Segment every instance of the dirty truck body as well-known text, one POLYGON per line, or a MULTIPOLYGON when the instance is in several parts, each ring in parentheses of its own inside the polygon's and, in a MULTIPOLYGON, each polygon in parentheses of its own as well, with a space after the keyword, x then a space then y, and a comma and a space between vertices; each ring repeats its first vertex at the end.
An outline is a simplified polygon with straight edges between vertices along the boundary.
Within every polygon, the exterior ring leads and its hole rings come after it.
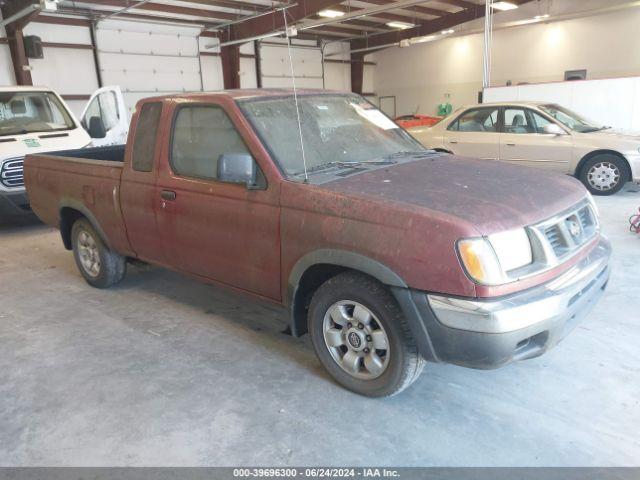
POLYGON ((426 150, 359 96, 304 91, 299 96, 307 169, 305 178, 293 100, 290 91, 247 90, 153 98, 140 101, 134 114, 126 147, 77 150, 55 155, 29 155, 25 162, 26 185, 33 210, 46 223, 60 228, 65 248, 73 249, 81 272, 92 286, 106 287, 123 277, 126 259, 137 259, 233 288, 289 308, 292 333, 297 336, 309 332, 320 361, 340 384, 364 395, 381 396, 400 392, 418 376, 425 360, 485 369, 540 355, 560 341, 591 308, 605 289, 609 274, 610 243, 599 232, 597 212, 589 195, 576 179, 521 167, 479 161, 426 150), (379 157, 370 157, 369 143, 379 157))

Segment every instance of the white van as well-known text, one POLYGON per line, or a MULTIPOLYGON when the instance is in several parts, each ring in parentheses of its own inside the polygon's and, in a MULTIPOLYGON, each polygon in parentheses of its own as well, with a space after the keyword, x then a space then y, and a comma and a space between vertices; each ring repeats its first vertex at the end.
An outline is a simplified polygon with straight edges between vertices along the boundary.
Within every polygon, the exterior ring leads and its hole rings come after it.
POLYGON ((129 119, 121 91, 118 87, 103 87, 93 94, 84 110, 79 122, 59 95, 47 88, 10 86, 0 88, 0 218, 9 216, 29 213, 30 209, 24 186, 23 175, 23 159, 27 153, 51 152, 81 148, 125 144, 128 131, 129 119))

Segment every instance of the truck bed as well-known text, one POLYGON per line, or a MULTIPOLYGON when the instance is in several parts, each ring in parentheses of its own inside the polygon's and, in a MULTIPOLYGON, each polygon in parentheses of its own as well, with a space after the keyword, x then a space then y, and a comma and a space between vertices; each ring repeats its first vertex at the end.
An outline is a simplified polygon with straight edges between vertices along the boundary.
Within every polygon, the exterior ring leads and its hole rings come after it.
POLYGON ((90 148, 55 152, 50 154, 31 154, 26 156, 24 163, 25 184, 32 209, 42 221, 51 226, 60 227, 61 212, 66 208, 75 210, 92 219, 95 225, 100 225, 113 247, 127 246, 126 233, 120 207, 120 181, 123 168, 124 146, 112 146, 110 147, 90 148))
POLYGON ((80 159, 85 160, 96 160, 118 162, 124 162, 125 149, 125 145, 114 145, 116 146, 97 147, 77 149, 59 151, 42 154, 42 155, 80 159))

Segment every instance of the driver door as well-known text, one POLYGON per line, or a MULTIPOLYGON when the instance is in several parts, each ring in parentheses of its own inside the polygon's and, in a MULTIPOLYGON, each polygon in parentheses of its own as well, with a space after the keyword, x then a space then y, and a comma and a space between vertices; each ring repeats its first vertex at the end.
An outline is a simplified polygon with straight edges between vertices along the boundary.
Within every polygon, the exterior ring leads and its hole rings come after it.
POLYGON ((557 171, 561 173, 567 173, 569 169, 569 164, 572 158, 572 150, 573 146, 571 136, 567 134, 559 135, 544 133, 544 126, 553 122, 529 108, 519 107, 504 107, 504 115, 503 130, 500 140, 500 159, 521 165, 544 168, 557 171))
POLYGON ((183 101, 175 106, 169 144, 162 153, 157 192, 159 231, 164 243, 165 256, 177 269, 276 300, 280 299, 280 242, 279 231, 280 213, 278 184, 269 185, 261 171, 258 175, 260 188, 249 190, 245 184, 218 181, 218 160, 224 154, 248 154, 259 160, 260 152, 250 150, 230 114, 220 104, 183 101))
POLYGON ((123 96, 120 87, 104 87, 97 90, 91 97, 81 116, 81 123, 83 127, 89 134, 92 138, 92 146, 96 147, 114 145, 121 145, 126 143, 129 126, 129 119, 123 96))

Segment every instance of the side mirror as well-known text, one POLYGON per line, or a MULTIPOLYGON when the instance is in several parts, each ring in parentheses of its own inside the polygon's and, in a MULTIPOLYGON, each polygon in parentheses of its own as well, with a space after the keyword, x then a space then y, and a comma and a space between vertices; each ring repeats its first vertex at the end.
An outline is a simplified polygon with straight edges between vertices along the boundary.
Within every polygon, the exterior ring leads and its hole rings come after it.
POLYGON ((91 138, 96 139, 105 138, 107 134, 105 126, 103 121, 101 117, 94 116, 89 119, 89 124, 88 133, 91 138))
POLYGON ((249 188, 255 188, 257 176, 257 166, 255 161, 251 155, 246 153, 224 153, 219 158, 217 168, 217 180, 223 182, 244 184, 249 188))
POLYGON ((548 124, 543 127, 543 131, 545 134, 560 135, 565 135, 566 133, 561 127, 556 124, 552 123, 551 123, 549 124, 548 124))

